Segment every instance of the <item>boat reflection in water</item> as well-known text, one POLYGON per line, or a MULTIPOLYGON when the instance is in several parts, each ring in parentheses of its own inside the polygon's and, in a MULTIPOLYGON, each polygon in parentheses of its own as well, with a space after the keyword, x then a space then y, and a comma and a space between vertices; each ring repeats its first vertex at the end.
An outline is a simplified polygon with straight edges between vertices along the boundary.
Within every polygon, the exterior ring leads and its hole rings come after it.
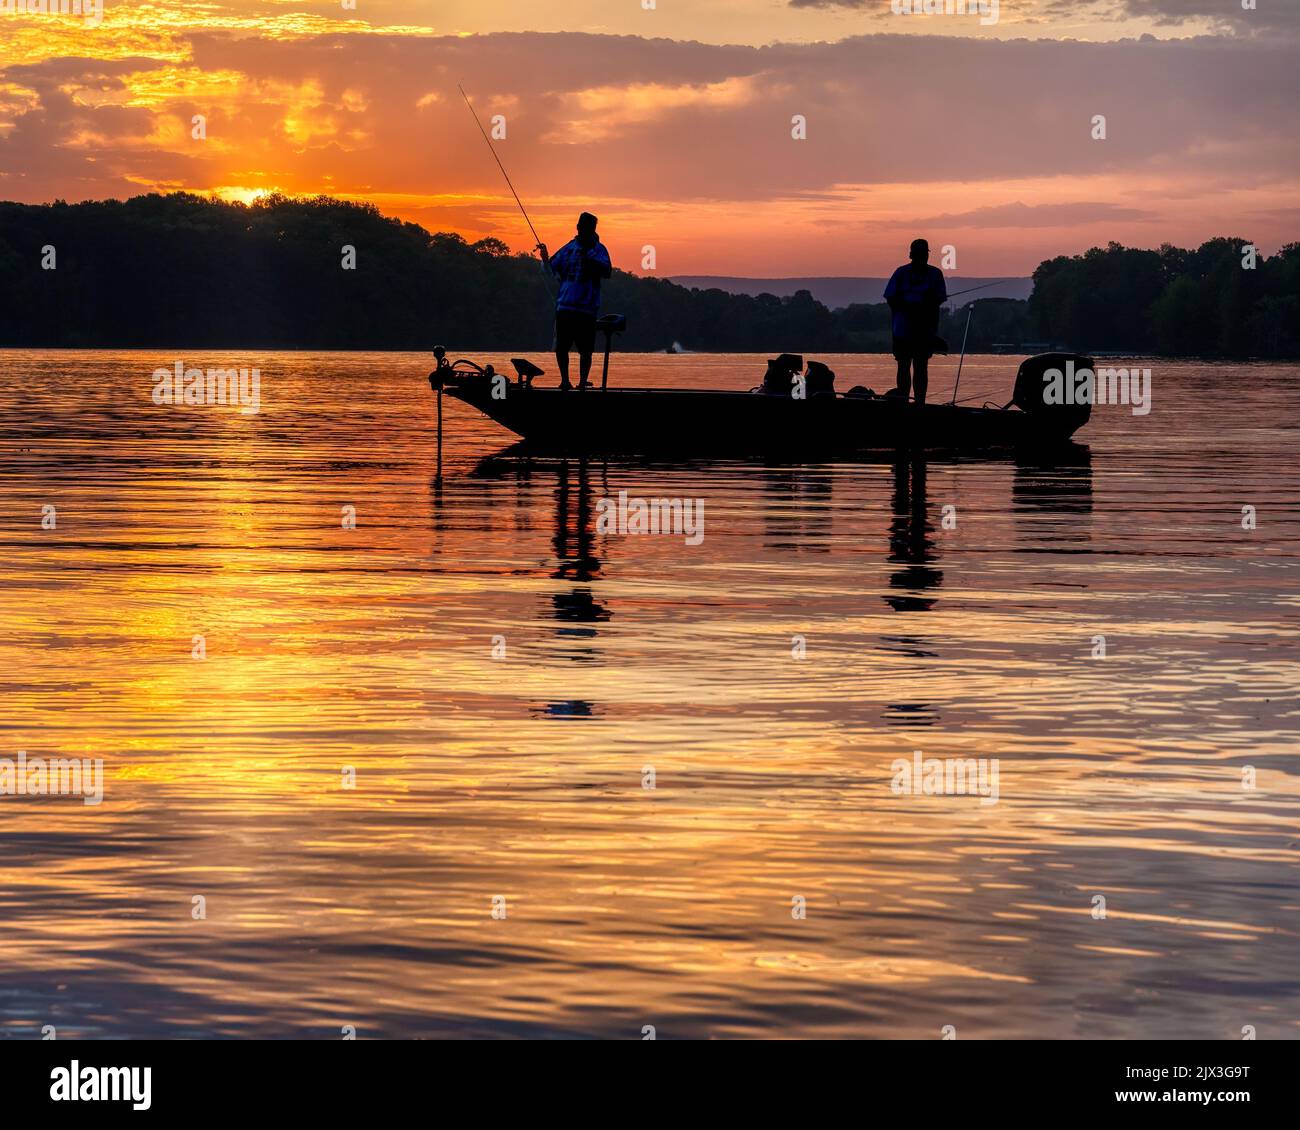
MULTIPOLYGON (((1014 513, 1025 519, 1054 514, 1090 514, 1092 506, 1092 470, 1088 447, 1071 443, 1050 454, 1016 455, 1007 452, 943 457, 919 451, 863 455, 847 462, 860 465, 887 464, 893 473, 887 534, 890 591, 880 599, 897 613, 916 613, 934 610, 943 580, 937 534, 944 513, 936 514, 927 483, 931 465, 960 470, 961 466, 1013 465, 1011 500, 1014 513)), ((695 460, 664 463, 630 457, 557 457, 536 455, 522 442, 479 461, 471 477, 530 484, 536 476, 554 476, 553 579, 571 582, 569 590, 550 594, 551 615, 562 624, 556 634, 566 639, 595 640, 599 625, 614 615, 607 602, 597 598, 594 586, 604 578, 613 542, 597 534, 595 496, 611 497, 610 469, 620 475, 620 486, 636 492, 636 476, 696 474, 707 487, 718 466, 743 471, 743 462, 695 460)), ((793 554, 828 554, 835 537, 834 465, 780 464, 768 462, 753 468, 762 475, 763 506, 761 511, 764 549, 793 554)), ((918 659, 934 654, 918 636, 888 636, 918 659)), ((1087 540, 1087 528, 1078 527, 1056 533, 1060 540, 1087 540)), ((589 647, 569 654, 575 662, 591 662, 598 654, 589 647)))
MULTIPOLYGON (((1090 448, 1083 445, 1070 445, 1049 461, 1026 457, 1017 459, 1011 497, 1014 516, 1024 535, 1041 533, 1044 517, 1074 516, 1089 517, 1093 511, 1093 473, 1090 448)), ((1051 544, 1077 543, 1081 548, 1091 540, 1091 528, 1088 522, 1056 522, 1048 539, 1051 544)))
POLYGON ((827 554, 833 533, 832 476, 824 467, 797 467, 769 464, 764 468, 763 477, 765 548, 802 554, 827 554))
MULTIPOLYGON (((721 467, 735 473, 749 470, 743 464, 700 461, 659 463, 631 458, 601 459, 536 457, 522 443, 481 461, 473 474, 480 478, 514 480, 519 487, 539 476, 554 476, 553 578, 569 584, 548 597, 548 615, 560 623, 554 634, 568 643, 563 656, 576 663, 599 662, 599 626, 614 615, 609 602, 596 593, 619 542, 597 534, 595 496, 611 497, 611 468, 624 488, 651 492, 647 483, 665 474, 697 476, 708 485, 721 467)), ((943 508, 930 497, 929 470, 932 464, 961 475, 963 464, 976 469, 1012 465, 1011 503, 1015 513, 1030 522, 1054 513, 1087 514, 1091 509, 1091 466, 1088 448, 1070 444, 1050 457, 999 455, 941 458, 921 452, 898 452, 856 459, 853 464, 888 466, 892 477, 889 514, 885 524, 888 591, 879 598, 892 611, 910 616, 935 610, 944 578, 939 547, 943 508)), ((826 555, 836 543, 835 465, 767 464, 752 469, 763 478, 762 547, 786 555, 826 555)), ((882 633, 881 646, 899 657, 924 663, 940 659, 942 642, 916 631, 882 633)), ((930 701, 898 700, 884 704, 883 721, 891 727, 930 727, 940 720, 938 705, 930 701)), ((588 718, 599 712, 585 699, 548 703, 537 712, 555 718, 588 718)), ((1060 539, 1087 539, 1087 530, 1073 527, 1056 535, 1060 539)))

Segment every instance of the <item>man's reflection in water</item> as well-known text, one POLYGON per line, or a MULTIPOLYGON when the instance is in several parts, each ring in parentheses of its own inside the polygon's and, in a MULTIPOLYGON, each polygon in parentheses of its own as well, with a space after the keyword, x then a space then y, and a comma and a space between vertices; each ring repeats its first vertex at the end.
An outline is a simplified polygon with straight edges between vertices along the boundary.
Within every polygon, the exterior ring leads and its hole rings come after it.
POLYGON ((927 464, 923 453, 900 453, 893 463, 894 482, 890 531, 890 551, 887 561, 905 566, 891 574, 890 586, 901 591, 902 595, 884 597, 885 602, 898 611, 928 611, 935 605, 937 599, 926 594, 942 582, 943 573, 929 565, 937 559, 932 536, 934 527, 929 523, 926 478, 927 464))
MULTIPOLYGON (((612 613, 594 597, 590 583, 602 577, 602 562, 597 555, 590 469, 586 461, 537 462, 525 452, 513 451, 481 460, 471 477, 492 480, 513 477, 515 499, 532 498, 532 493, 522 488, 531 481, 545 482, 553 467, 556 476, 552 544, 556 562, 549 576, 572 587, 549 595, 547 617, 561 622, 555 634, 566 642, 562 657, 577 663, 597 662, 599 654, 588 642, 597 637, 597 629, 589 626, 610 619, 612 613)), ((579 719, 595 717, 600 712, 593 702, 575 698, 543 703, 532 708, 533 714, 554 719, 579 719)), ((525 521, 515 528, 531 529, 525 521)), ((601 491, 608 496, 607 485, 601 491)))
MULTIPOLYGON (((930 566, 937 558, 928 509, 926 456, 921 452, 899 452, 893 461, 892 515, 889 530, 889 563, 903 566, 890 575, 889 586, 899 591, 897 595, 885 595, 882 600, 897 612, 923 612, 934 608, 936 598, 927 594, 942 583, 943 572, 930 566)), ((933 726, 939 719, 931 702, 898 702, 887 704, 883 719, 889 725, 907 727, 933 726)), ((922 660, 935 658, 937 654, 918 636, 906 635, 885 638, 886 643, 905 656, 922 660)))
MULTIPOLYGON (((595 638, 597 629, 577 626, 609 620, 612 614, 606 606, 596 599, 588 583, 601 577, 601 562, 594 552, 594 519, 589 467, 585 459, 576 464, 576 476, 572 473, 569 461, 560 462, 557 474, 555 531, 552 541, 558 565, 551 576, 559 580, 578 582, 571 591, 555 593, 551 599, 556 619, 570 625, 557 630, 558 635, 571 638, 595 638)), ((591 649, 584 649, 571 657, 577 661, 593 661, 595 656, 591 649)))

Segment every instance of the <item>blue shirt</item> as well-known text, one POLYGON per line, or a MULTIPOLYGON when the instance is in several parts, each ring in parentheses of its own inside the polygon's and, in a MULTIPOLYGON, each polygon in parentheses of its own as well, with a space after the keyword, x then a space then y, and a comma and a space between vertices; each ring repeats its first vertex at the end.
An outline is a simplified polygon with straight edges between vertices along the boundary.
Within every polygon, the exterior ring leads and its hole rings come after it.
POLYGON ((575 238, 549 257, 549 272, 560 281, 556 310, 568 310, 597 315, 600 307, 600 281, 602 277, 610 277, 612 270, 610 256, 604 245, 598 242, 585 249, 575 238))
POLYGON ((939 309, 947 298, 946 287, 942 273, 938 268, 928 264, 919 278, 914 274, 913 266, 909 263, 897 269, 891 277, 884 291, 885 300, 893 299, 892 332, 895 337, 910 338, 932 336, 937 330, 939 309))

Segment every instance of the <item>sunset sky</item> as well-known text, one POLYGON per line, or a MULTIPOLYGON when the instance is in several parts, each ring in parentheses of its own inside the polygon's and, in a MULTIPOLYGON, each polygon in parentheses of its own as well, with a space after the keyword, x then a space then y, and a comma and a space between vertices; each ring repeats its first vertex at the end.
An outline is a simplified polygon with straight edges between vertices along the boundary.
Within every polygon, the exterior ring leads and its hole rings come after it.
POLYGON ((1300 238, 1300 3, 1262 0, 1253 12, 1230 0, 1004 0, 991 27, 975 15, 897 15, 886 0, 660 0, 648 11, 641 0, 356 1, 357 6, 278 0, 159 4, 108 1, 99 26, 75 16, 12 12, 0 1, 0 198, 29 202, 94 199, 182 189, 246 200, 269 189, 363 200, 430 229, 499 237, 520 251, 532 242, 455 87, 462 80, 484 120, 505 115, 507 135, 498 148, 545 240, 562 242, 581 207, 596 211, 616 265, 641 272, 641 247, 655 246, 658 274, 882 275, 899 263, 913 234, 958 248, 958 274, 1028 274, 1042 258, 1116 240, 1137 246, 1192 245, 1217 234, 1252 238, 1268 252, 1300 238), (1107 140, 1092 140, 1093 115, 1107 116, 1107 140), (207 139, 191 138, 192 115, 206 115, 207 139), (807 118, 807 140, 790 136, 795 114, 807 118))

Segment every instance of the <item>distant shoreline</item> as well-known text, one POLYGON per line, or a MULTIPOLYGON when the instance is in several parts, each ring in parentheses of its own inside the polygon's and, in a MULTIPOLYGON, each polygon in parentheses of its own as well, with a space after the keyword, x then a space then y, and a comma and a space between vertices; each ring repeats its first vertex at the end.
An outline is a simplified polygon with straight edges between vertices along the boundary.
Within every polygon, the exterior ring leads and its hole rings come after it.
MULTIPOLYGON (((20 347, 181 348, 268 350, 425 351, 440 343, 459 352, 492 352, 502 339, 536 355, 548 353, 553 342, 555 293, 536 260, 491 237, 471 243, 455 232, 436 233, 385 216, 375 207, 324 197, 304 199, 273 195, 246 206, 176 192, 114 201, 36 206, 0 202, 0 341, 20 347)), ((1174 358, 1300 359, 1300 243, 1288 244, 1268 258, 1244 238, 1221 235, 1196 248, 1131 249, 1116 243, 1040 262, 1031 279, 947 273, 953 301, 941 310, 937 332, 956 353, 964 343, 971 355, 1045 351, 1053 346, 1075 352, 1174 358), (994 293, 1013 285, 1028 297, 994 293)), ((683 280, 759 289, 758 294, 683 287, 669 278, 631 274, 617 265, 601 289, 602 309, 626 316, 626 329, 614 344, 619 352, 883 354, 890 352, 894 314, 882 298, 884 279, 864 277, 745 279, 732 276, 680 276, 683 280)))
MULTIPOLYGON (((683 275, 667 276, 669 281, 685 288, 702 290, 717 289, 733 295, 753 297, 766 293, 785 300, 804 290, 832 311, 843 310, 855 304, 876 304, 883 301, 883 293, 889 278, 870 276, 819 276, 755 277, 716 275, 683 275)), ((958 297, 949 304, 954 308, 962 308, 982 298, 1003 298, 1027 302, 1033 290, 1033 277, 997 275, 967 276, 945 271, 948 290, 958 297)))
MULTIPOLYGON (((242 345, 223 345, 37 346, 0 345, 0 355, 15 353, 57 353, 70 354, 93 353, 142 354, 176 353, 199 354, 268 354, 283 353, 351 356, 366 354, 432 356, 432 348, 377 348, 335 349, 311 347, 242 345)), ((1145 352, 1093 351, 1089 355, 1100 361, 1133 360, 1167 362, 1192 362, 1225 366, 1294 364, 1299 358, 1227 358, 1211 355, 1174 355, 1145 352)), ((699 350, 673 354, 660 350, 615 350, 610 358, 647 356, 765 358, 775 354, 775 350, 699 350)), ((516 356, 550 357, 551 352, 532 347, 507 346, 478 348, 447 346, 447 353, 471 358, 516 356)), ((874 357, 893 362, 892 354, 885 351, 857 351, 837 349, 802 350, 801 355, 811 359, 826 357, 874 357)), ((1036 355, 1026 351, 993 352, 967 350, 966 358, 1017 359, 1036 355)), ((958 352, 936 355, 932 360, 932 368, 950 359, 955 362, 958 352)))

